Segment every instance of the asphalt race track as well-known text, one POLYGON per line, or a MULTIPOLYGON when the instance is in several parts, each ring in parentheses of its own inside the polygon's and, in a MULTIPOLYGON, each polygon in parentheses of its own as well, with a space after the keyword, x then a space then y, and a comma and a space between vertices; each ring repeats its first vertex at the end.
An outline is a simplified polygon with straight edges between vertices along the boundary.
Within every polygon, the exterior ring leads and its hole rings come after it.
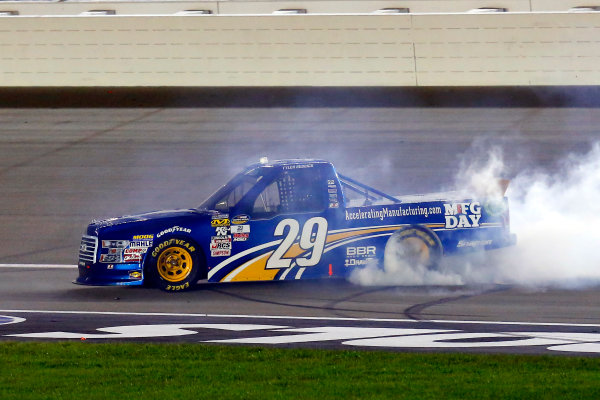
POLYGON ((265 155, 272 159, 312 157, 332 160, 340 172, 394 194, 427 192, 453 188, 462 162, 484 158, 495 145, 505 149, 505 160, 514 174, 525 168, 556 169, 556 162, 568 154, 584 154, 597 139, 600 109, 496 108, 320 108, 154 108, 0 109, 0 340, 52 340, 56 339, 181 341, 345 348, 382 348, 397 351, 468 351, 579 354, 600 353, 600 291, 596 286, 580 290, 538 289, 498 284, 467 286, 361 286, 342 281, 255 283, 221 285, 205 284, 190 292, 171 294, 148 288, 84 287, 72 285, 81 234, 89 220, 145 211, 195 206, 242 167, 265 155))

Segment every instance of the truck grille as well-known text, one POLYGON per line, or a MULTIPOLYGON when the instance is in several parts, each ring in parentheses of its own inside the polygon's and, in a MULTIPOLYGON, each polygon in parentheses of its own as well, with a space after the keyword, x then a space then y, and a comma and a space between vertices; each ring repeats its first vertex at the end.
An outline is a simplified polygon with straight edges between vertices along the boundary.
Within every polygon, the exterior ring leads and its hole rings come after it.
POLYGON ((82 238, 80 247, 79 256, 79 263, 94 263, 95 261, 96 253, 98 245, 98 238, 95 236, 88 236, 84 235, 82 238))

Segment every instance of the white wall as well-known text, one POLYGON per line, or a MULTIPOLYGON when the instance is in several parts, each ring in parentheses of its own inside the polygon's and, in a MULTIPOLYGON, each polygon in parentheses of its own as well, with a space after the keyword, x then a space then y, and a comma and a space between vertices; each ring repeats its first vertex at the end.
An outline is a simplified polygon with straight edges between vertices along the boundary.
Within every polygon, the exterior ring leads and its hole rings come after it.
POLYGON ((89 10, 106 9, 114 10, 118 15, 127 14, 173 14, 180 11, 192 9, 204 9, 211 10, 213 14, 269 14, 276 10, 294 8, 306 9, 308 13, 326 13, 333 14, 356 13, 370 13, 379 9, 400 7, 409 8, 411 13, 449 13, 464 12, 483 7, 504 7, 510 12, 526 12, 567 11, 571 8, 581 6, 600 5, 600 0, 289 0, 285 1, 223 0, 206 1, 184 0, 115 0, 111 1, 95 0, 41 0, 35 1, 18 0, 10 1, 2 0, 0 4, 0 11, 5 10, 18 11, 20 15, 75 15, 89 10))
MULTIPOLYGON (((261 1, 199 1, 179 0, 173 1, 157 0, 135 1, 128 0, 120 1, 59 0, 25 1, 0 1, 0 9, 13 9, 19 11, 20 15, 75 15, 86 11, 98 9, 112 9, 118 14, 172 14, 176 12, 191 9, 209 9, 215 14, 269 14, 276 10, 293 8, 306 9, 308 13, 328 13, 332 14, 351 13, 368 13, 384 8, 404 7, 415 13, 432 13, 465 12, 475 8, 492 6, 508 8, 510 12, 517 11, 524 12, 531 11, 530 0, 315 0, 261 1)), ((557 4, 557 11, 565 8, 557 4)))
POLYGON ((351 15, 233 16, 90 16, 0 17, 0 86, 360 86, 571 85, 600 85, 600 13, 504 13, 487 15, 461 14, 351 15))

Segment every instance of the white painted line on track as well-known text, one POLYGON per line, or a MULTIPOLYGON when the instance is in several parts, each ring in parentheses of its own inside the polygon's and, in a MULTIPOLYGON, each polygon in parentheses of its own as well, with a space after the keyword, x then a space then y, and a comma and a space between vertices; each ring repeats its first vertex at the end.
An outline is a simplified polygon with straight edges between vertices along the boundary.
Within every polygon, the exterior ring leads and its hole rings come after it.
POLYGON ((4 310, 0 309, 0 313, 26 313, 92 315, 111 315, 134 316, 156 316, 179 317, 200 317, 223 318, 242 318, 265 319, 284 319, 330 321, 347 321, 388 322, 417 323, 440 323, 465 324, 515 325, 546 326, 579 327, 600 327, 600 324, 563 323, 514 321, 510 322, 502 321, 477 321, 455 320, 428 320, 394 319, 358 318, 322 317, 283 316, 251 315, 238 315, 208 314, 180 313, 124 312, 96 311, 43 310, 4 310))
POLYGON ((24 318, 10 316, 6 316, 0 315, 0 325, 4 325, 18 323, 26 321, 26 319, 24 318))
POLYGON ((0 264, 0 268, 32 268, 55 269, 76 269, 78 265, 69 265, 47 264, 0 264))

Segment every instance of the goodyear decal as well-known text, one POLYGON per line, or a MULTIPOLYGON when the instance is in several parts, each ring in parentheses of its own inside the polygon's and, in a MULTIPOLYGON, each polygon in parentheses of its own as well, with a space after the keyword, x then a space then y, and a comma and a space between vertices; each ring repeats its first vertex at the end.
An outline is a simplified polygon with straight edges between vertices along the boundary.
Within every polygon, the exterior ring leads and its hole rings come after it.
POLYGON ((193 252, 197 249, 188 242, 184 240, 176 239, 170 239, 164 241, 155 247, 152 253, 152 257, 156 258, 160 252, 160 251, 169 246, 173 245, 177 245, 183 247, 187 249, 191 252, 193 252))

